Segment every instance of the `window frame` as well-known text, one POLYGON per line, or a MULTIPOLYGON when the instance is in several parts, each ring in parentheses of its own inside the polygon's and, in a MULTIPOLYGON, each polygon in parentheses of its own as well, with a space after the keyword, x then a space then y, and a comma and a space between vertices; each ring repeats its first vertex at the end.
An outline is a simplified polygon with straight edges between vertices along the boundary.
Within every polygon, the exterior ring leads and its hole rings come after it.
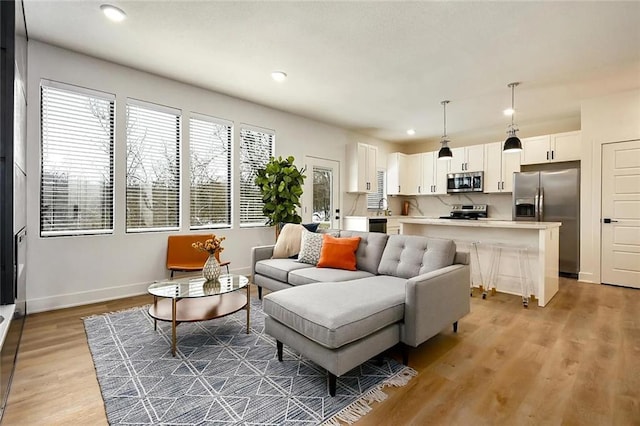
MULTIPOLYGON (((242 192, 243 188, 243 146, 244 142, 243 131, 246 131, 270 135, 270 142, 269 157, 266 159, 265 164, 269 162, 271 158, 275 156, 276 133, 274 129, 269 129, 243 123, 239 124, 239 137, 238 150, 239 160, 238 183, 239 194, 238 201, 238 228, 268 227, 266 217, 260 216, 264 218, 264 223, 260 223, 255 221, 247 222, 243 222, 242 215, 243 196, 242 192)), ((255 171, 252 172, 251 184, 255 178, 255 171)), ((262 213, 262 201, 260 201, 260 210, 262 213)), ((256 188, 259 194, 259 189, 256 188)))
MULTIPOLYGON (((39 148, 39 202, 38 206, 39 212, 39 236, 43 238, 68 237, 96 235, 105 235, 114 234, 115 226, 115 144, 116 122, 116 95, 111 93, 47 79, 41 79, 39 87, 39 112, 40 116, 39 137, 40 141, 39 148), (108 225, 102 228, 88 229, 74 228, 76 229, 55 230, 43 231, 44 219, 43 215, 44 197, 44 178, 46 165, 45 156, 45 119, 54 111, 45 113, 45 93, 48 89, 60 92, 68 92, 76 96, 84 96, 88 99, 95 99, 108 102, 108 113, 110 117, 108 125, 109 129, 107 138, 109 145, 108 154, 109 184, 107 191, 111 193, 101 199, 107 205, 99 208, 104 211, 109 211, 108 225)), ((76 127, 86 126, 92 123, 76 123, 76 127)), ((78 214, 79 209, 73 211, 78 214)), ((67 100, 70 104, 73 100, 67 100)))
POLYGON ((235 130, 233 121, 227 120, 217 117, 199 113, 191 112, 189 116, 189 211, 189 230, 195 230, 218 229, 228 229, 232 227, 233 221, 233 209, 234 171, 234 132, 235 130), (227 148, 228 156, 226 163, 228 168, 227 173, 227 200, 228 206, 227 217, 228 219, 226 223, 220 223, 208 225, 193 225, 192 205, 193 199, 192 181, 193 161, 193 145, 192 147, 193 135, 192 120, 208 122, 217 125, 226 126, 228 135, 228 144, 227 148))
POLYGON ((387 173, 386 169, 382 168, 378 168, 376 171, 376 178, 378 185, 378 192, 366 194, 367 202, 367 210, 380 210, 379 204, 381 199, 387 199, 387 188, 386 181, 387 173), (371 198, 369 198, 375 195, 378 201, 374 204, 370 204, 371 198), (382 173, 382 177, 378 176, 382 173))
POLYGON ((126 131, 125 142, 125 193, 125 234, 137 234, 151 232, 158 232, 177 231, 181 229, 182 219, 182 207, 183 203, 182 196, 182 165, 183 167, 182 155, 183 151, 182 146, 183 127, 182 118, 182 110, 167 106, 133 98, 126 98, 125 113, 125 127, 126 131), (175 155, 176 161, 175 167, 176 169, 175 174, 177 177, 175 184, 177 192, 177 204, 175 208, 176 220, 176 224, 167 226, 137 227, 129 226, 129 219, 128 215, 129 203, 129 193, 130 189, 129 182, 129 154, 130 150, 129 139, 130 126, 129 122, 130 118, 129 108, 131 107, 145 109, 158 113, 175 116, 176 151, 175 155))

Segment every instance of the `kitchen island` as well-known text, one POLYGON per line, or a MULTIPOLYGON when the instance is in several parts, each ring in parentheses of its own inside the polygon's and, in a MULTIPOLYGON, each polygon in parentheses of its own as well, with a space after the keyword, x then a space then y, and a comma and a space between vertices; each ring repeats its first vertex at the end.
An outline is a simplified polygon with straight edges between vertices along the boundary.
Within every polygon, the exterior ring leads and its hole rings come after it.
POLYGON ((496 220, 464 220, 417 218, 406 218, 400 220, 402 234, 453 239, 461 249, 470 251, 472 255, 472 284, 482 284, 486 289, 490 284, 488 280, 495 247, 502 247, 499 272, 495 285, 497 291, 513 294, 522 295, 519 266, 517 255, 517 248, 527 247, 529 267, 527 275, 531 285, 531 291, 538 301, 539 306, 545 306, 558 291, 559 253, 559 232, 560 222, 535 222, 496 220), (471 242, 479 242, 477 259, 472 250, 471 242))

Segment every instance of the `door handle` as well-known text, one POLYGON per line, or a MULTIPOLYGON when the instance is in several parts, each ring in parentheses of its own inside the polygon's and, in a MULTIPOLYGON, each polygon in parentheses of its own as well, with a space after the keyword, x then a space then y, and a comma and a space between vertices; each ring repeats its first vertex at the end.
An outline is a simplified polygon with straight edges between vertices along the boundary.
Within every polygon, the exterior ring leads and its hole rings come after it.
POLYGON ((553 161, 554 157, 554 152, 552 149, 551 154, 551 158, 553 161))
POLYGON ((547 151, 546 154, 546 159, 549 160, 549 151, 547 151))
POLYGON ((604 218, 603 221, 605 224, 612 223, 616 223, 619 221, 617 220, 613 220, 609 218, 604 218))

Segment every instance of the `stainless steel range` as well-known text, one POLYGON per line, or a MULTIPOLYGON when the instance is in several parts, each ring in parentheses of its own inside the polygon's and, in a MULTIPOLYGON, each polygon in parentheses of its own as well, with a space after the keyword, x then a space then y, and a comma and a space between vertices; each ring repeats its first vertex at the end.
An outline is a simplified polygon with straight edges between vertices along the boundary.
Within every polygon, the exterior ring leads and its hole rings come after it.
POLYGON ((479 218, 487 218, 487 213, 488 205, 484 204, 469 204, 467 205, 457 204, 451 206, 451 211, 449 216, 441 216, 440 219, 453 219, 472 220, 476 220, 479 218))

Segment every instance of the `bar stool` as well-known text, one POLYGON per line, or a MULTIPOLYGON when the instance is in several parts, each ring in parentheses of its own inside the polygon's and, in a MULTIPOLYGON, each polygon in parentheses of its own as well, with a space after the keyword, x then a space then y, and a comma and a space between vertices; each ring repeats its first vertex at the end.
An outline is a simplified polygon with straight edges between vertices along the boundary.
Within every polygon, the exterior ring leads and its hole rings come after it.
POLYGON ((470 244, 471 257, 470 261, 471 277, 471 296, 473 296, 474 281, 479 289, 484 289, 484 283, 482 275, 482 269, 479 257, 478 248, 480 241, 472 241, 468 244, 470 244), (479 283, 475 278, 479 277, 479 283), (475 269, 474 266, 474 257, 475 259, 475 269))
POLYGON ((470 256, 470 296, 473 297, 473 290, 475 286, 482 290, 484 282, 483 281, 482 270, 479 258, 478 249, 479 244, 480 246, 480 241, 472 240, 456 240, 456 244, 465 244, 469 246, 470 256), (475 259, 475 265, 473 264, 475 259), (479 276, 479 280, 477 279, 479 276))
MULTIPOLYGON (((519 278, 521 290, 523 307, 527 308, 529 303, 532 287, 530 283, 530 272, 528 250, 528 246, 522 245, 516 245, 501 243, 493 243, 491 246, 491 260, 489 270, 487 283, 492 295, 495 294, 500 273, 500 268, 502 255, 502 251, 506 249, 513 252, 517 255, 519 278)), ((486 289, 483 289, 482 298, 486 300, 487 294, 486 289)))

